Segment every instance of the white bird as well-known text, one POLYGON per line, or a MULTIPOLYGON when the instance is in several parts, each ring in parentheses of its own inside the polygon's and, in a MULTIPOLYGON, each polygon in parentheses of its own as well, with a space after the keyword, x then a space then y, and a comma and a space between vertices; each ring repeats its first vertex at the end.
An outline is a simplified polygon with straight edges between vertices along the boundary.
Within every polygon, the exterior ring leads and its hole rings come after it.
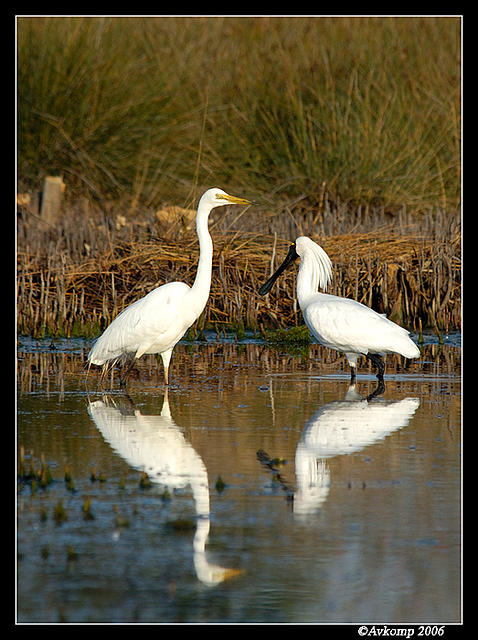
POLYGON ((229 195, 221 189, 213 188, 205 192, 199 201, 196 218, 196 226, 200 249, 200 254, 196 277, 192 287, 183 282, 170 282, 155 289, 123 310, 113 321, 95 343, 89 354, 88 359, 90 364, 107 366, 125 357, 133 356, 132 362, 122 377, 121 383, 123 386, 127 374, 135 362, 144 354, 160 354, 163 362, 165 385, 169 382, 168 370, 173 349, 186 332, 199 317, 205 306, 209 295, 211 280, 213 245, 208 229, 208 217, 213 208, 226 205, 239 204, 247 205, 252 203, 245 199, 229 195))
POLYGON ((197 521, 193 544, 193 560, 198 580, 209 586, 213 586, 225 580, 243 574, 243 570, 235 568, 226 568, 209 561, 206 546, 210 528, 210 497, 208 475, 204 462, 172 418, 166 388, 160 415, 143 415, 126 396, 126 407, 121 396, 109 399, 108 397, 89 403, 88 412, 105 440, 130 466, 146 473, 152 483, 167 489, 172 496, 177 489, 191 488, 197 521))
POLYGON ((308 515, 316 512, 326 499, 330 489, 330 470, 327 464, 328 459, 335 456, 353 454, 383 439, 397 430, 407 426, 420 405, 419 399, 410 397, 396 401, 369 402, 367 398, 361 398, 352 384, 343 400, 334 401, 322 406, 308 421, 298 441, 295 457, 295 469, 297 488, 294 494, 293 507, 295 515, 308 515))
POLYGON ((421 355, 417 345, 409 338, 409 332, 370 308, 354 300, 318 292, 318 288, 325 290, 332 277, 332 264, 326 252, 310 238, 301 236, 291 245, 284 261, 277 270, 259 290, 260 295, 267 294, 280 274, 297 258, 301 258, 297 281, 297 298, 307 327, 320 344, 344 353, 351 368, 351 381, 355 380, 357 363, 360 356, 366 356, 376 366, 378 380, 383 382, 384 364, 381 356, 392 353, 397 353, 409 358, 416 358, 421 355))

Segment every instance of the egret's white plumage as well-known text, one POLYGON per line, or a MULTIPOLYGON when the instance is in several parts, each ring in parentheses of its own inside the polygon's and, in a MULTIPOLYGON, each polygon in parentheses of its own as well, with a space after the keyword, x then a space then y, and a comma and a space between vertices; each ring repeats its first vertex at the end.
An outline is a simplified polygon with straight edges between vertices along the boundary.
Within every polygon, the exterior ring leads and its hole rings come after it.
POLYGON ((133 356, 136 360, 145 354, 161 354, 164 370, 165 383, 168 384, 168 370, 173 348, 200 315, 205 307, 210 292, 213 248, 212 240, 208 230, 208 218, 212 208, 234 204, 253 204, 247 200, 229 195, 220 189, 214 188, 205 192, 199 202, 196 218, 196 225, 200 248, 200 254, 196 278, 191 288, 185 282, 173 282, 162 285, 129 306, 118 315, 98 339, 89 353, 88 360, 93 365, 105 365, 112 363, 125 356, 133 356))
POLYGON ((209 561, 206 546, 210 528, 210 495, 207 469, 202 459, 185 437, 171 415, 166 387, 166 390, 160 415, 144 415, 126 398, 128 402, 126 408, 121 396, 89 402, 88 412, 105 440, 131 467, 146 472, 151 482, 169 490, 170 493, 190 487, 194 501, 194 508, 197 519, 197 524, 193 542, 193 559, 198 579, 208 586, 213 586, 225 580, 242 574, 242 570, 223 567, 209 561))
POLYGON ((361 355, 369 357, 378 369, 378 377, 383 378, 383 365, 380 356, 396 352, 408 358, 419 358, 420 352, 417 346, 409 337, 409 332, 370 308, 352 299, 345 298, 318 292, 319 287, 325 290, 332 276, 332 263, 323 249, 309 238, 302 236, 291 246, 284 262, 259 291, 262 296, 268 293, 278 276, 297 258, 301 259, 297 280, 297 298, 306 324, 313 336, 323 345, 345 353, 351 368, 352 378, 354 378, 358 359, 361 355))

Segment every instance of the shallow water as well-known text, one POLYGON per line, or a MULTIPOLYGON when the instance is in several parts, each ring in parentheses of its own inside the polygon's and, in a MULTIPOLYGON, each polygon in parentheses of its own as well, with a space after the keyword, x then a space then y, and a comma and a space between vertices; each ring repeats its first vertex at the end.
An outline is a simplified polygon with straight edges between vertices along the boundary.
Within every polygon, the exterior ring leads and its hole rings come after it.
POLYGON ((460 347, 425 344, 421 359, 408 364, 401 358, 387 358, 385 393, 366 401, 377 385, 372 371, 364 364, 351 390, 345 359, 314 344, 308 358, 300 358, 253 341, 177 345, 171 367, 171 386, 165 399, 162 373, 153 357, 144 358, 125 395, 108 380, 100 390, 98 371, 84 371, 89 343, 81 341, 21 341, 18 355, 17 442, 25 453, 25 469, 47 463, 54 480, 43 489, 25 476, 18 483, 17 622, 188 622, 192 623, 387 622, 451 623, 461 621, 461 410, 460 347), (67 519, 55 519, 54 512, 60 502, 67 519), (145 470, 150 486, 141 482, 145 470), (65 483, 65 468, 72 480, 65 483))

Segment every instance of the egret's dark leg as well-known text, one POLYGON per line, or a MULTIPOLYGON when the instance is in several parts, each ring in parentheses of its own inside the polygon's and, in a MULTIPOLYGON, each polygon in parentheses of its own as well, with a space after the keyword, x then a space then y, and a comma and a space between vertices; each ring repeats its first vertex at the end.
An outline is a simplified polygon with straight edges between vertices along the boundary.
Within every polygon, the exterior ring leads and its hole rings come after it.
POLYGON ((127 386, 126 385, 127 377, 130 372, 134 366, 136 362, 136 358, 132 358, 129 363, 124 365, 121 372, 120 379, 120 388, 123 389, 127 386))
POLYGON ((351 373, 350 384, 354 384, 356 380, 356 367, 352 367, 351 365, 350 370, 351 368, 351 373))
POLYGON ((376 375, 379 381, 383 381, 383 377, 385 369, 385 365, 380 355, 369 353, 365 355, 375 366, 377 369, 377 371, 376 375))

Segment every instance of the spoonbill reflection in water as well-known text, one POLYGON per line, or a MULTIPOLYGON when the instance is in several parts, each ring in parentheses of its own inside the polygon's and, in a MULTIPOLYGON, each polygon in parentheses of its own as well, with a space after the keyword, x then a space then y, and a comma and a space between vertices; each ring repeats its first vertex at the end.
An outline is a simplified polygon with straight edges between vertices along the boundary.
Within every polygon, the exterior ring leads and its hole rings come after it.
POLYGON ((382 356, 387 354, 396 353, 408 358, 416 358, 420 356, 420 352, 416 344, 410 339, 408 331, 366 306, 352 299, 340 297, 318 292, 319 287, 325 291, 332 275, 332 263, 324 250, 308 237, 301 236, 290 246, 287 256, 277 270, 259 290, 260 295, 266 295, 283 271, 299 257, 301 261, 297 278, 297 298, 307 327, 320 344, 345 353, 351 369, 351 382, 355 379, 358 358, 363 355, 368 358, 377 368, 377 378, 383 381, 384 367, 382 356))
POLYGON ((205 307, 209 295, 211 280, 213 245, 208 229, 208 216, 215 207, 237 204, 243 205, 254 204, 245 199, 233 196, 216 187, 205 192, 199 201, 196 218, 196 226, 200 249, 200 254, 196 277, 192 287, 183 282, 170 282, 155 289, 123 310, 113 321, 95 343, 88 356, 89 364, 104 365, 104 370, 122 359, 132 358, 121 378, 121 387, 125 384, 127 375, 138 358, 145 354, 160 354, 163 362, 165 385, 169 382, 168 371, 173 348, 201 314, 205 307))
POLYGON ((196 515, 196 530, 193 542, 193 559, 197 577, 204 585, 213 586, 229 578, 243 574, 241 569, 230 569, 209 562, 205 548, 210 528, 210 500, 207 470, 201 458, 172 419, 166 391, 160 415, 143 415, 128 398, 126 408, 109 400, 98 400, 89 403, 88 412, 104 439, 129 465, 138 470, 146 472, 151 482, 168 489, 172 495, 175 489, 191 487, 196 515))
POLYGON ((330 487, 330 472, 326 460, 335 456, 352 454, 382 440, 395 431, 407 426, 421 403, 419 399, 411 397, 396 401, 377 401, 370 402, 368 398, 362 398, 355 389, 355 385, 351 385, 344 399, 323 405, 309 420, 303 430, 296 448, 295 467, 297 489, 294 494, 293 507, 295 515, 304 516, 316 513, 327 497, 330 487))

